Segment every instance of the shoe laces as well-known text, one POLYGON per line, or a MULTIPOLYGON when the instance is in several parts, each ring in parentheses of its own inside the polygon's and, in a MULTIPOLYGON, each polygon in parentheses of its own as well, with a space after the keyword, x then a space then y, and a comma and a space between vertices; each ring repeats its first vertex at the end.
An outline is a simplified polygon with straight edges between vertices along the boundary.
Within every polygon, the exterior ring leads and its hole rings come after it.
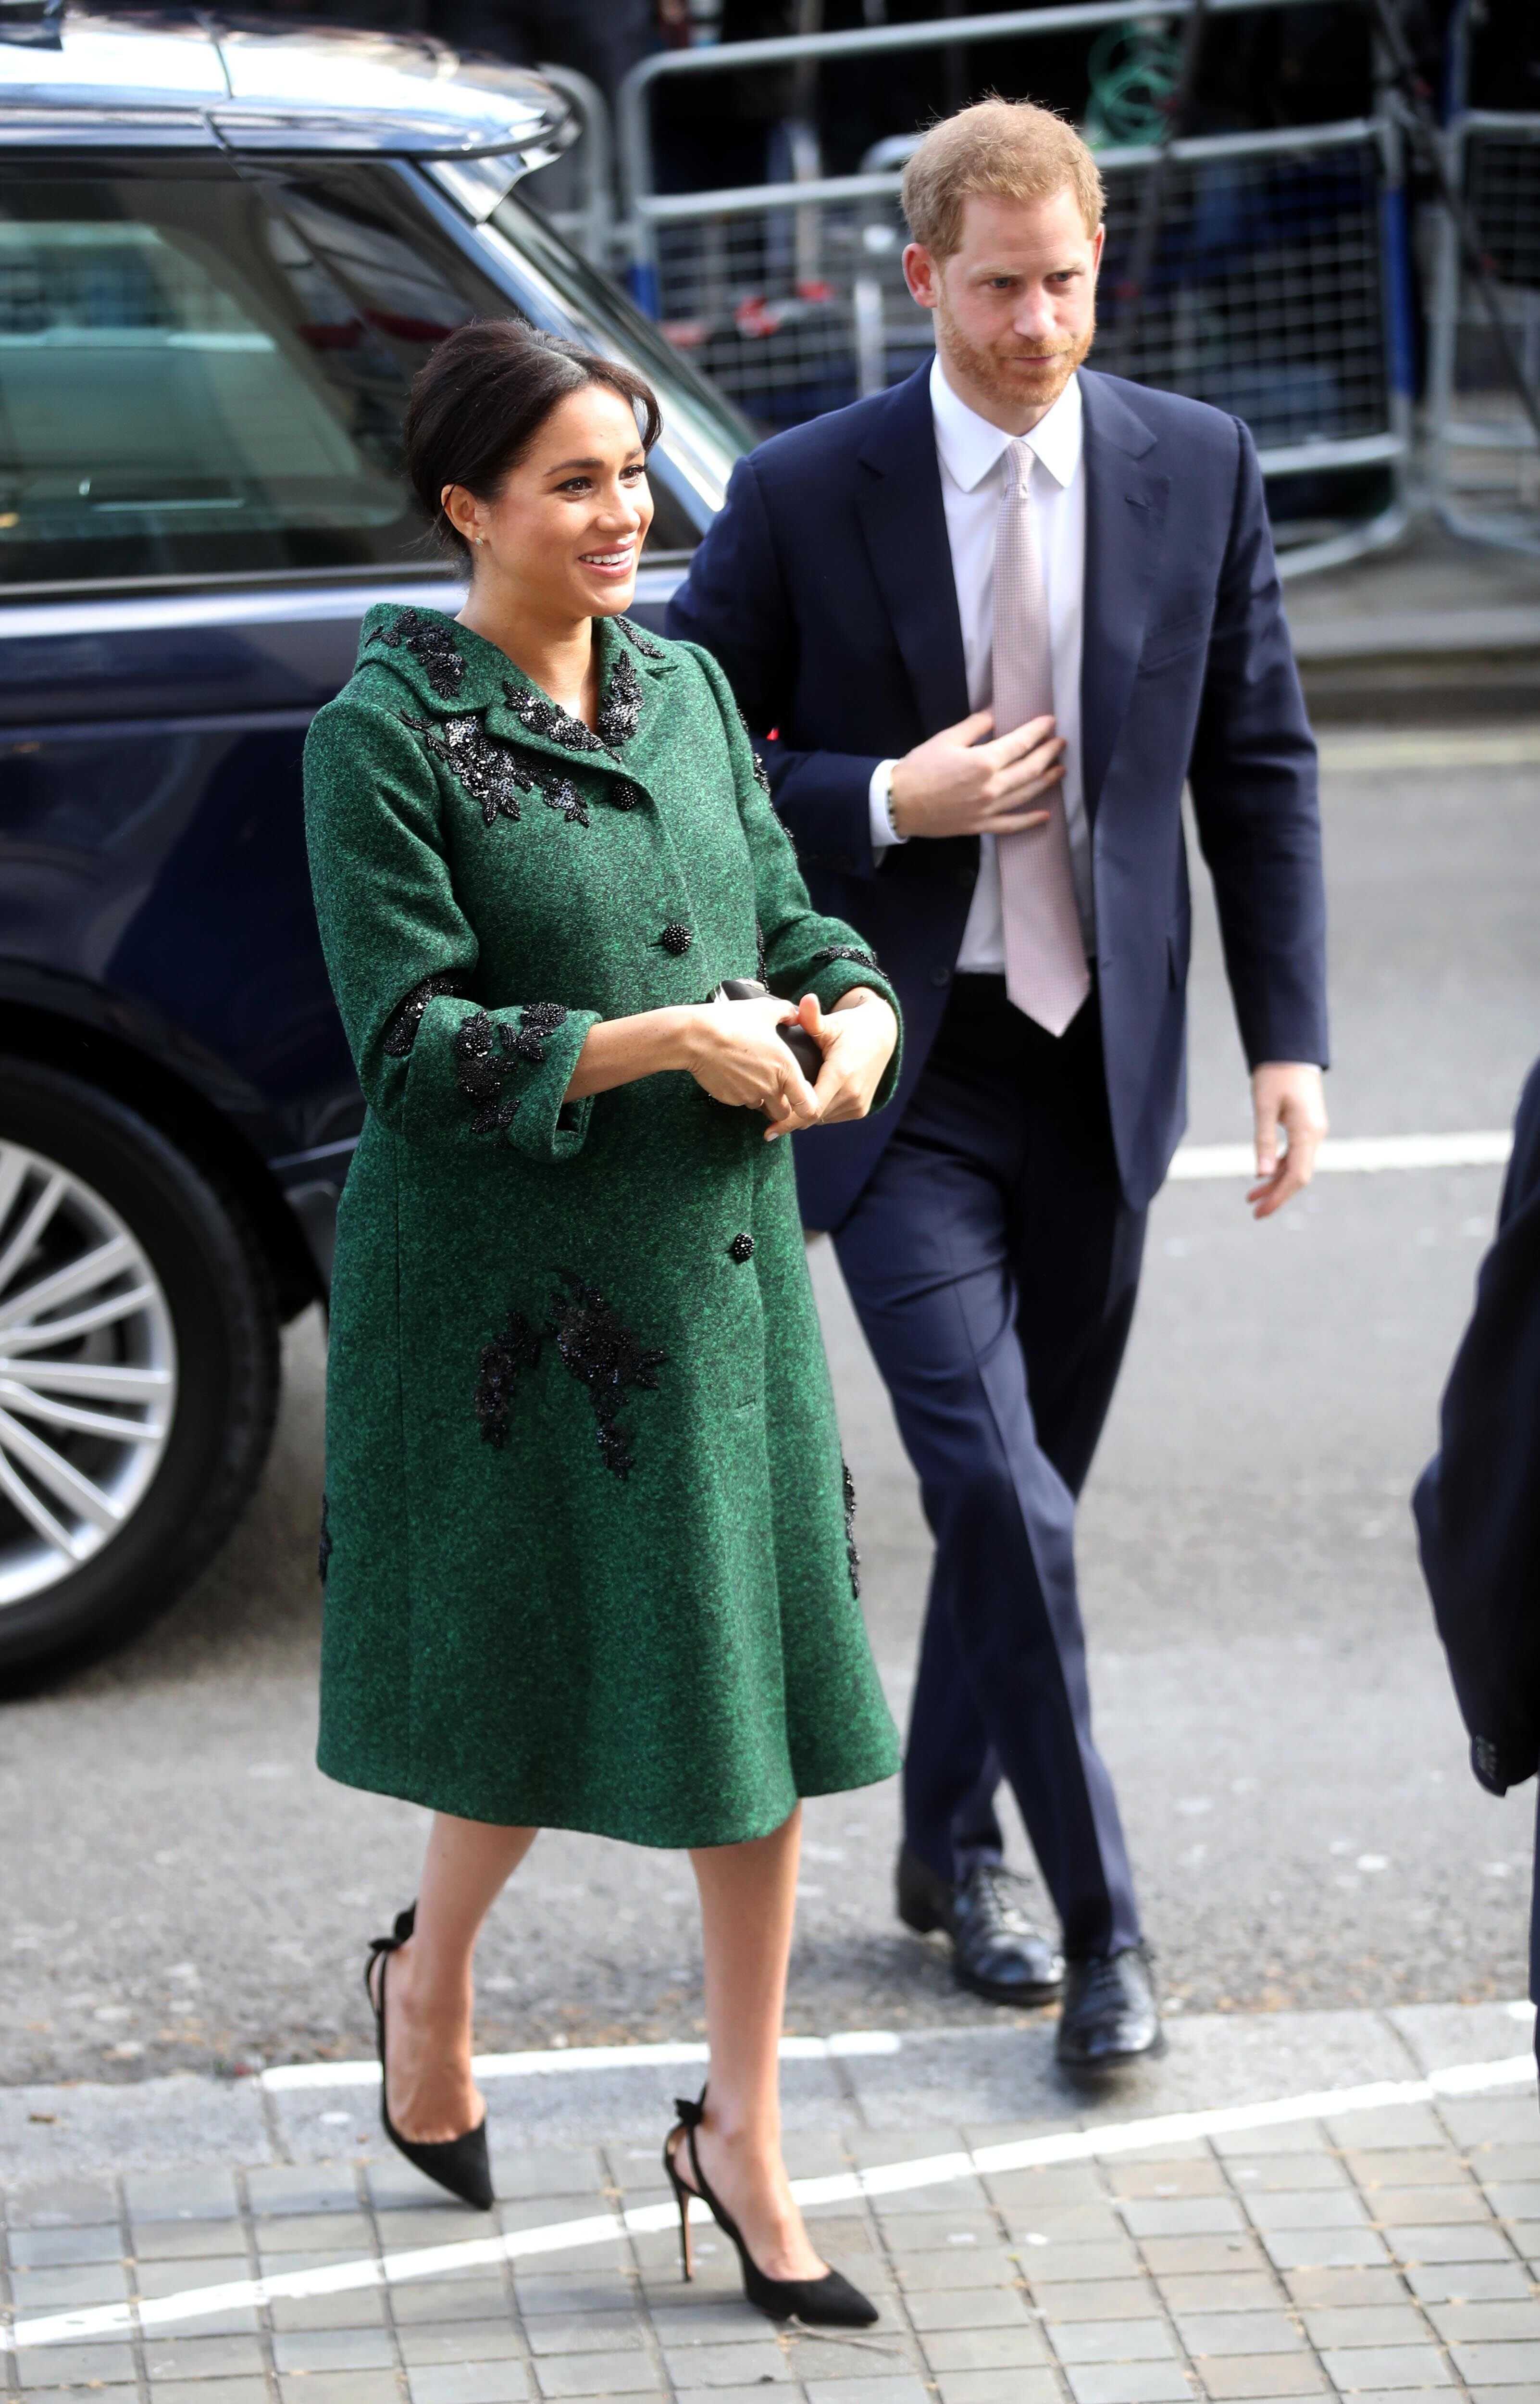
POLYGON ((1028 1882, 1020 1875, 999 1865, 980 1863, 971 1871, 964 1886, 969 1920, 988 1934, 1019 1938, 1039 1934, 1019 1896, 1025 1894, 1028 1882))

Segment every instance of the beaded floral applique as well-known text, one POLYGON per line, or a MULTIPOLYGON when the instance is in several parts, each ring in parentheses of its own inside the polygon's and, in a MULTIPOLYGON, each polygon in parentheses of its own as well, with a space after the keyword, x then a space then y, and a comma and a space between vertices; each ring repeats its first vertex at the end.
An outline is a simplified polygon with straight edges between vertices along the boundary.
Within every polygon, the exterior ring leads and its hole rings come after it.
POLYGON ((625 616, 620 616, 616 622, 627 640, 640 652, 650 659, 660 660, 666 656, 663 648, 650 636, 625 616))
POLYGON ((542 1065, 546 1057, 546 1044, 550 1035, 564 1024, 569 1014, 565 1006, 552 1001, 525 1005, 520 1012, 520 1030, 513 1040, 513 1049, 520 1059, 532 1065, 542 1065))
POLYGON ((607 751, 614 755, 636 733, 644 696, 642 683, 629 657, 623 651, 616 656, 597 716, 596 729, 591 729, 538 692, 505 683, 506 703, 529 733, 570 750, 590 753, 607 751))
POLYGON ((480 1348, 473 1405, 485 1441, 501 1450, 506 1441, 511 1393, 520 1372, 537 1364, 542 1339, 550 1338, 569 1373, 586 1389, 595 1415, 600 1453, 606 1467, 624 1480, 633 1465, 631 1432, 617 1417, 629 1390, 657 1391, 657 1370, 669 1358, 662 1349, 646 1349, 604 1297, 572 1270, 559 1269, 543 1326, 536 1330, 521 1312, 510 1311, 505 1332, 480 1348))
POLYGON ((482 1440, 501 1451, 506 1441, 512 1391, 520 1370, 537 1365, 541 1338, 520 1311, 510 1310, 505 1331, 481 1347, 473 1406, 481 1429, 482 1440))
POLYGON ((493 1022, 485 1011, 477 1011, 461 1025, 454 1041, 457 1085, 466 1098, 481 1106, 470 1124, 473 1135, 506 1133, 520 1107, 520 1098, 502 1090, 518 1064, 538 1067, 545 1062, 547 1040, 564 1023, 568 1015, 565 1006, 552 1002, 530 1004, 522 1009, 517 1032, 504 1021, 493 1022))
POLYGON ((517 1060, 514 1040, 504 1023, 493 1023, 485 1011, 478 1011, 463 1023, 454 1039, 457 1086, 466 1099, 481 1105, 471 1123, 471 1133, 478 1135, 506 1132, 520 1108, 519 1097, 503 1094, 503 1087, 517 1060))
POLYGON ((845 944, 832 944, 821 948, 812 955, 812 965, 817 966, 841 960, 848 960, 879 972, 879 964, 874 955, 860 947, 845 944))
POLYGON ((401 713, 401 723, 423 736, 426 748, 446 763, 467 794, 480 805, 485 824, 491 829, 500 816, 518 821, 521 816, 519 795, 538 792, 548 806, 585 827, 590 824, 587 804, 571 779, 548 764, 526 758, 486 732, 483 710, 447 720, 437 725, 401 713))
POLYGON ((630 658, 623 652, 616 656, 597 716, 597 732, 606 748, 617 751, 633 737, 638 728, 644 696, 642 682, 630 658))
POLYGON ((766 939, 762 926, 756 917, 755 923, 756 963, 756 974, 758 981, 765 984, 768 980, 768 967, 766 939))
POLYGON ((326 1584, 329 1563, 334 1547, 334 1541, 329 1529, 329 1500, 324 1493, 322 1501, 317 1558, 317 1573, 323 1587, 326 1584))
POLYGON ((571 1270, 557 1271, 566 1290, 553 1292, 547 1325, 566 1369, 586 1389, 596 1418, 599 1449, 605 1466, 624 1480, 633 1464, 631 1432, 618 1419, 628 1389, 657 1391, 657 1371, 669 1358, 662 1349, 646 1349, 602 1294, 571 1270))
POLYGON ((463 682, 466 664, 445 621, 408 608, 401 611, 391 626, 377 628, 368 640, 394 649, 406 646, 422 664, 433 691, 442 699, 455 699, 463 682))
POLYGON ((841 1460, 841 1472, 847 1561, 853 1594, 858 1600, 860 1596, 860 1557, 854 1541, 854 1524, 856 1499, 853 1477, 847 1464, 841 1460))
POLYGON ((454 974, 434 974, 425 979, 409 993, 390 1020, 382 1045, 387 1055, 396 1058, 407 1057, 412 1049, 429 1001, 437 995, 463 996, 464 979, 454 974))

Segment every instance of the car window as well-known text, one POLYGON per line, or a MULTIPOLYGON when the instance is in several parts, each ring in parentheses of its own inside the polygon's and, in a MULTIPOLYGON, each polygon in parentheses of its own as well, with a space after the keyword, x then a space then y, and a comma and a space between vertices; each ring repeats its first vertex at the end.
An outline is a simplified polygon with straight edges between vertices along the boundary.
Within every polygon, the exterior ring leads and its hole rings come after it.
MULTIPOLYGON (((401 474, 400 430, 411 376, 444 332, 475 314, 515 314, 506 299, 369 205, 367 186, 342 175, 242 172, 217 161, 101 164, 86 175, 31 161, 0 168, 0 586, 11 588, 252 574, 320 574, 425 566, 439 555, 401 474)), ((662 547, 692 543, 694 527, 675 528, 659 492, 662 547)))
POLYGON ((423 528, 399 478, 398 445, 406 381, 403 369, 291 223, 270 209, 257 185, 227 169, 201 165, 149 174, 58 177, 38 167, 0 183, 0 579, 8 584, 400 562, 423 543, 423 528))

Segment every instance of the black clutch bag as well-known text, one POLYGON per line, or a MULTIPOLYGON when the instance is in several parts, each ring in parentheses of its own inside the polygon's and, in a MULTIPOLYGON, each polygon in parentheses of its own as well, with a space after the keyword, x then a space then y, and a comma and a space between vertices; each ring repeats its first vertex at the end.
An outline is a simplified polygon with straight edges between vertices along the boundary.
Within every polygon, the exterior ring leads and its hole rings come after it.
MULTIPOLYGON (((798 1021, 781 1026, 778 1031, 782 1040, 796 1059, 810 1085, 815 1083, 823 1064, 823 1052, 813 1037, 798 1021)), ((724 999, 731 1001, 769 998, 769 988, 756 979, 734 978, 723 982, 712 997, 713 1000, 724 999)))

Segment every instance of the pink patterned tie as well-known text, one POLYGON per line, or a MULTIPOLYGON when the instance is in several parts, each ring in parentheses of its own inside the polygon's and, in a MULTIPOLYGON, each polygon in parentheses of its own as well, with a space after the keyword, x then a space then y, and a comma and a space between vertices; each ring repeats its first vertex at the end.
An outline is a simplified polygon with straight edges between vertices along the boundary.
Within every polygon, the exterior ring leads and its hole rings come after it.
MULTIPOLYGON (((1089 993, 1089 979, 1075 898, 1062 792, 1058 787, 1030 806, 1050 808, 1052 817, 1042 826, 1002 835, 997 839, 1007 996, 1015 1006, 1054 1036, 1061 1035, 1089 993)), ((1012 440, 1005 453, 1006 483, 996 531, 993 580, 992 703, 995 737, 1054 709, 1048 613, 1029 485, 1034 454, 1023 440, 1012 440)))

